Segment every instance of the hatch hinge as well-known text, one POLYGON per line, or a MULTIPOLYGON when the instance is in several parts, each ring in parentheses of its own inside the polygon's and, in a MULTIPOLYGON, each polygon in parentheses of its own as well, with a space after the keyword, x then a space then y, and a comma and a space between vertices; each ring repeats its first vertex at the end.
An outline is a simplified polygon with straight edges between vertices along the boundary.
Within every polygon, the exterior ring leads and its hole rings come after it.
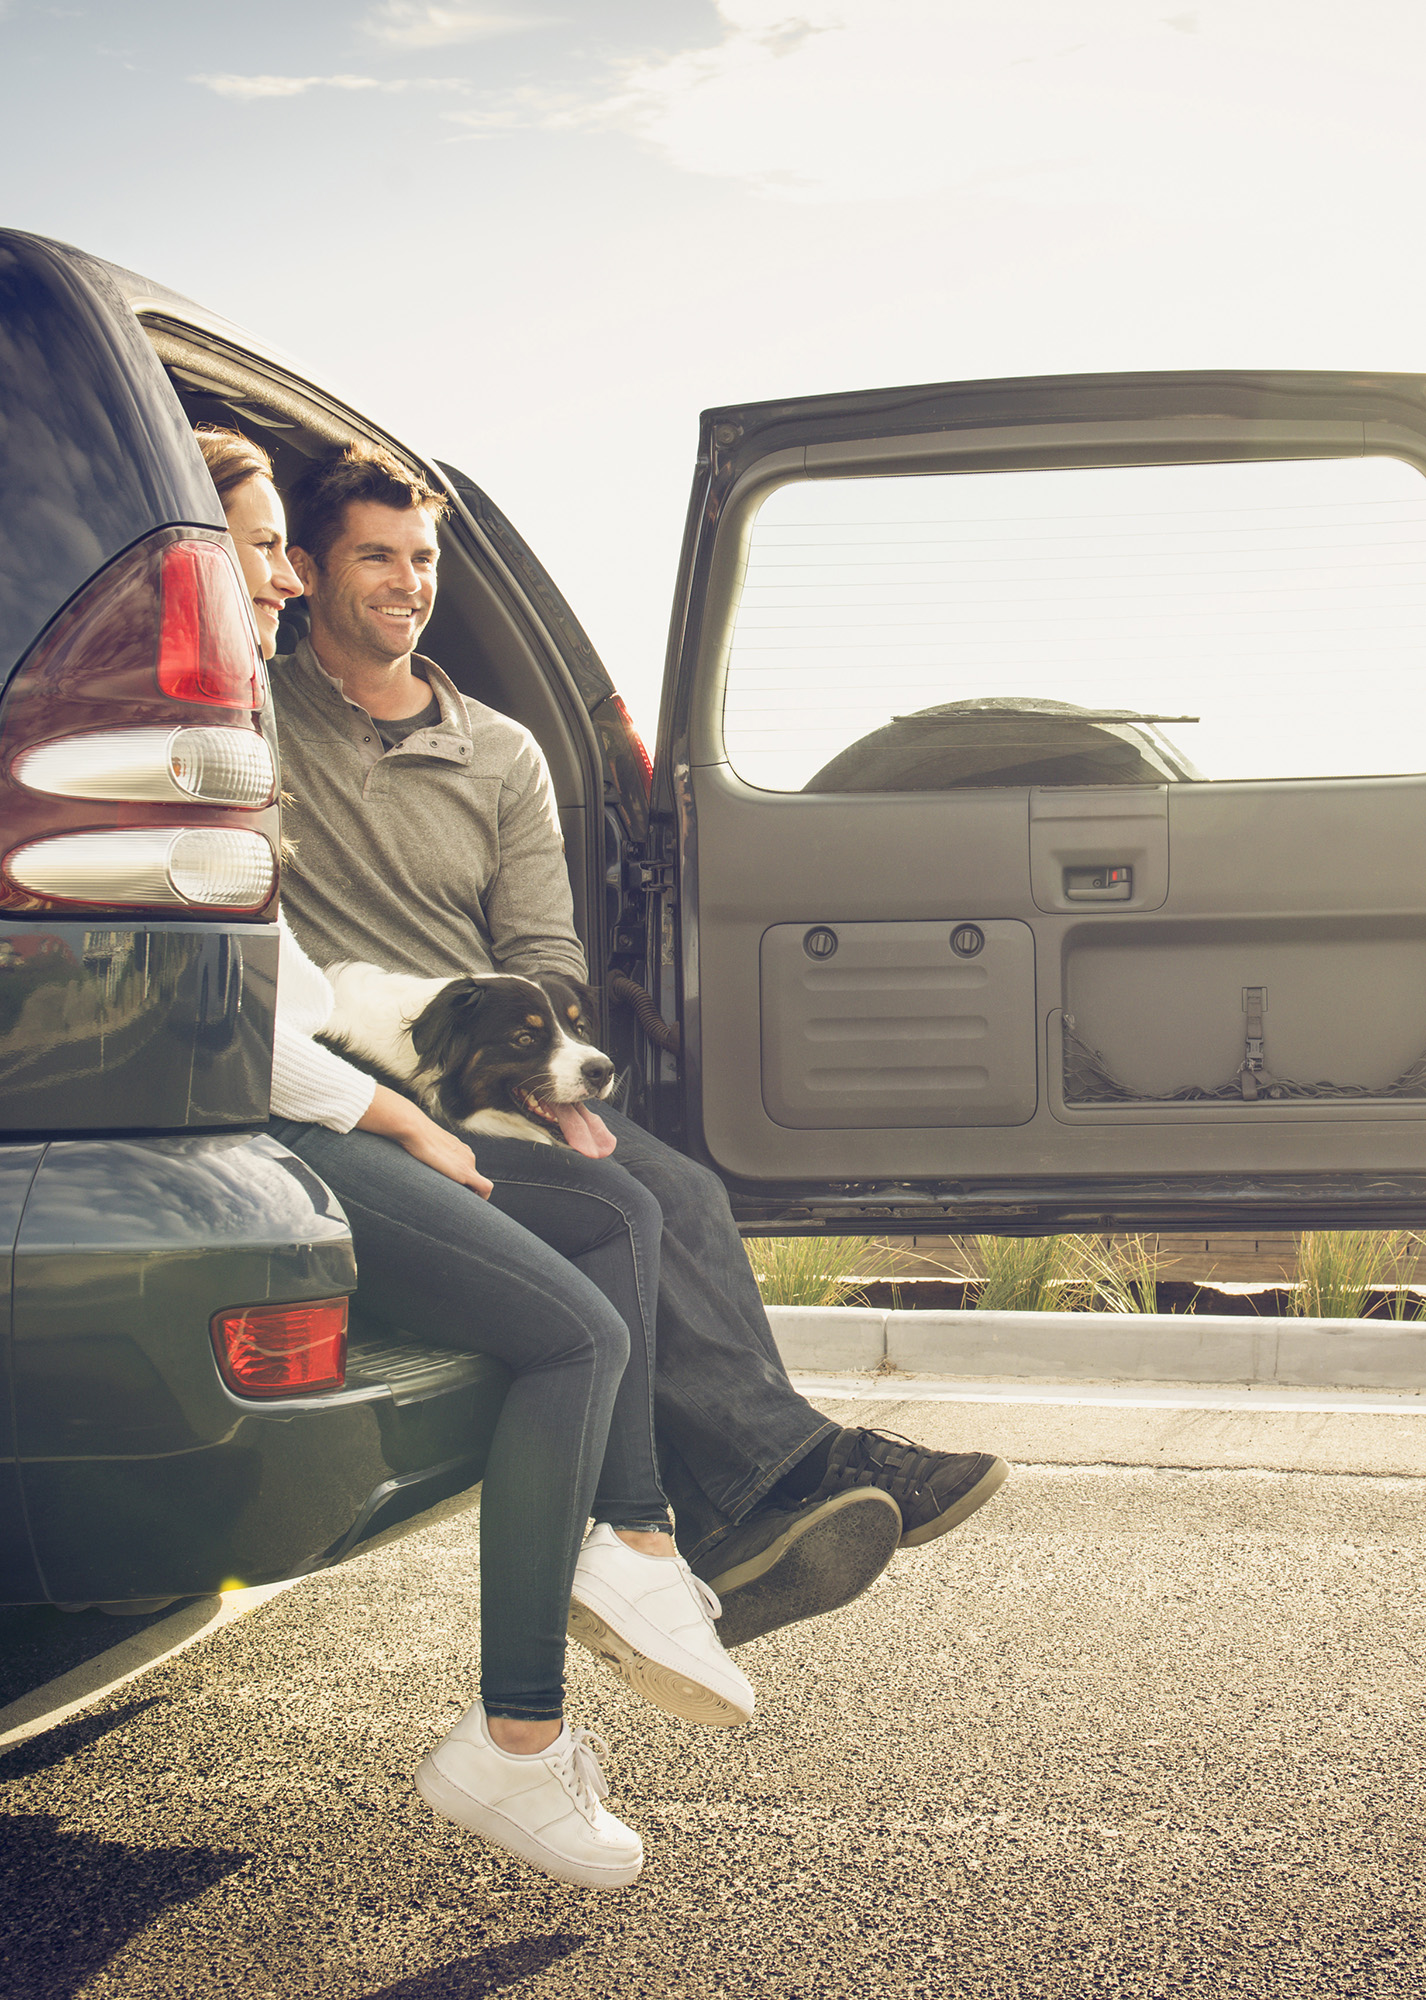
POLYGON ((650 827, 646 843, 626 855, 622 863, 620 909, 611 937, 611 951, 616 955, 646 958, 652 938, 657 963, 671 963, 665 947, 673 932, 673 911, 677 896, 676 844, 672 829, 655 824, 650 827))

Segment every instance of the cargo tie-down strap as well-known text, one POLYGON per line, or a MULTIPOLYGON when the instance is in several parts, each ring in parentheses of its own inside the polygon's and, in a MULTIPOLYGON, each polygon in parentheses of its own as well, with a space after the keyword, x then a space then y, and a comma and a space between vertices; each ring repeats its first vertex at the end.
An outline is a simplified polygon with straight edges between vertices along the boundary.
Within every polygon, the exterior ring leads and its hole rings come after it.
POLYGON ((1259 986, 1243 988, 1243 1010, 1247 1018, 1245 1034, 1245 1056, 1239 1072, 1239 1080, 1243 1099, 1253 1101, 1259 1097, 1259 1079, 1264 1073, 1264 1039, 1263 1016, 1267 1009, 1267 989, 1259 986))
POLYGON ((1371 1100, 1426 1099, 1426 1051, 1390 1083, 1379 1087, 1323 1081, 1304 1083, 1272 1073, 1266 1068, 1263 1017, 1267 1007, 1266 987, 1244 987, 1245 1055, 1235 1077, 1211 1089, 1192 1084, 1157 1093, 1134 1089, 1116 1076, 1104 1055, 1080 1037, 1073 1015, 1062 1015, 1062 1067, 1064 1100, 1068 1104, 1223 1102, 1253 1103, 1302 1099, 1371 1100))

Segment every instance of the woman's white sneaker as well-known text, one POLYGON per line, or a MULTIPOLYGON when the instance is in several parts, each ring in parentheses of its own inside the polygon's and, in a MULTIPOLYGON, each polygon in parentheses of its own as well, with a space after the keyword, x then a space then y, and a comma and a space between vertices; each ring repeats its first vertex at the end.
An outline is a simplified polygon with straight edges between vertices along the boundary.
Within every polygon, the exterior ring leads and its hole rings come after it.
POLYGON ((557 1879, 588 1888, 619 1888, 635 1881, 644 1862, 640 1837, 603 1807, 607 1789, 598 1759, 609 1754, 603 1739, 588 1730, 563 1727, 554 1744, 536 1756, 515 1756, 501 1750, 490 1737, 482 1704, 477 1701, 421 1763, 414 1777, 418 1790, 435 1811, 515 1854, 557 1879))
POLYGON ((576 1569, 568 1628, 570 1636, 613 1667, 643 1699, 683 1719, 716 1727, 735 1726, 750 1719, 755 1705, 755 1691, 719 1641, 714 1622, 722 1608, 709 1586, 691 1573, 683 1559, 648 1556, 624 1543, 612 1527, 600 1523, 585 1540, 576 1569))

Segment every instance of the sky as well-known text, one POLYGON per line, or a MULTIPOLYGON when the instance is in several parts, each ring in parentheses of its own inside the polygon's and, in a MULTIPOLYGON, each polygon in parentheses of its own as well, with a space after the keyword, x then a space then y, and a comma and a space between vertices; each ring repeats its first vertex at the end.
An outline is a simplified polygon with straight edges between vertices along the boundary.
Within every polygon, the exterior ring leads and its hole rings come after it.
POLYGON ((465 0, 209 0, 0 0, 0 70, 7 82, 0 160, 6 223, 70 241, 186 292, 284 350, 412 445, 467 470, 516 522, 572 603, 648 735, 654 728, 668 615, 702 407, 785 395, 1014 374, 1230 366, 1416 370, 1426 366, 1419 82, 1426 64, 1426 10, 1405 0, 465 0))

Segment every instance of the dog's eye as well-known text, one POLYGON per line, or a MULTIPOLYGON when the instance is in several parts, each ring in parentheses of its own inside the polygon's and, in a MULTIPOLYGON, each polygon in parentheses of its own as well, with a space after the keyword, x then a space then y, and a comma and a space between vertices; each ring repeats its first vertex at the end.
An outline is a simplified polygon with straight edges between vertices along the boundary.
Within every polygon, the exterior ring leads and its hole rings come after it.
POLYGON ((511 1037, 515 1047, 526 1048, 534 1045, 536 1038, 532 1033, 525 1031, 519 1031, 511 1037))
POLYGON ((590 1040, 590 1031, 588 1025, 582 1021, 574 1023, 573 1032, 575 1037, 586 1041, 590 1040))

